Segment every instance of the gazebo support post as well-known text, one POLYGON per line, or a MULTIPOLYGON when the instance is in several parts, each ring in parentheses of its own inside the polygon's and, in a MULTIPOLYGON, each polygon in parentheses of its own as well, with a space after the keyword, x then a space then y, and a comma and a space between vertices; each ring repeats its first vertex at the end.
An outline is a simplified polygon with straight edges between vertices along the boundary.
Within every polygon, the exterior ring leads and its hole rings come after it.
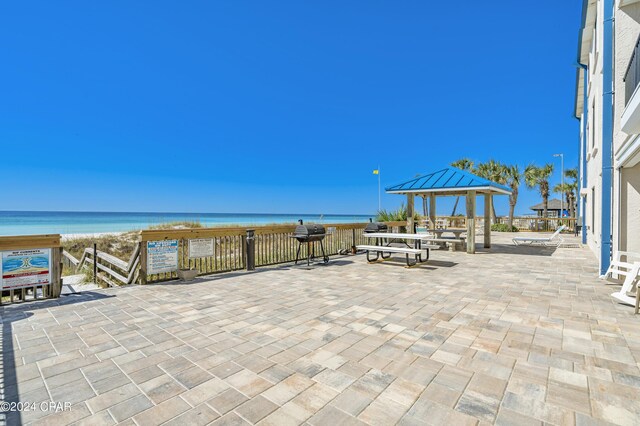
POLYGON ((432 193, 429 197, 429 227, 431 230, 436 229, 436 195, 432 193))
POLYGON ((413 233, 415 232, 414 221, 414 194, 412 193, 408 193, 407 196, 407 233, 413 233))
POLYGON ((467 254, 475 254, 475 221, 476 199, 476 191, 472 190, 468 190, 466 196, 466 216, 467 238, 467 254))
POLYGON ((485 194, 484 197, 484 248, 491 248, 491 228, 492 196, 489 194, 485 194))

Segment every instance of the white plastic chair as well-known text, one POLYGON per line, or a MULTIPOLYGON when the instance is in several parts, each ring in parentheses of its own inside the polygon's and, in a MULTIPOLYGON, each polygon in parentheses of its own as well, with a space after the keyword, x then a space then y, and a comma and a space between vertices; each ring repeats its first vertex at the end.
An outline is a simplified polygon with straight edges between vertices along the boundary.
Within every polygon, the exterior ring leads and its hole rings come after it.
POLYGON ((640 262, 640 253, 637 253, 625 251, 617 251, 614 255, 609 266, 608 270, 604 274, 599 277, 602 279, 606 279, 612 277, 614 274, 626 277, 632 268, 635 262, 640 262), (625 257, 625 261, 622 260, 622 257, 625 257))
POLYGON ((637 281, 640 276, 640 262, 635 262, 627 272, 626 270, 626 278, 620 290, 611 294, 611 296, 622 303, 637 307, 635 313, 638 313, 638 295, 637 288, 637 281), (628 295, 633 292, 637 293, 633 297, 628 295))

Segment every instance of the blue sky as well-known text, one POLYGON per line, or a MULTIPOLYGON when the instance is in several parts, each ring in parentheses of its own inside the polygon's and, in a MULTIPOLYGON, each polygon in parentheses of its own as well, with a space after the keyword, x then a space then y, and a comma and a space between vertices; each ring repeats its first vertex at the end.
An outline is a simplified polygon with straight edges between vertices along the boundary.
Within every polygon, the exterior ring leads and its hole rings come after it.
MULTIPOLYGON (((3 2, 0 6, 0 85, 0 180, 5 191, 0 210, 31 210, 322 213, 371 213, 377 209, 377 180, 371 171, 380 164, 383 187, 439 169, 464 155, 481 162, 490 158, 517 164, 560 162, 551 155, 563 151, 567 168, 578 164, 578 123, 572 116, 575 81, 575 62, 581 0, 543 0, 533 5, 510 0, 441 2, 409 1, 297 1, 253 2, 225 1, 3 2)), ((536 193, 522 189, 517 211, 524 213, 539 200, 536 193)), ((398 195, 384 195, 383 207, 396 208, 403 199, 398 195)), ((439 200, 439 214, 449 213, 453 200, 439 200)), ((507 213, 506 196, 497 200, 498 213, 507 213)))

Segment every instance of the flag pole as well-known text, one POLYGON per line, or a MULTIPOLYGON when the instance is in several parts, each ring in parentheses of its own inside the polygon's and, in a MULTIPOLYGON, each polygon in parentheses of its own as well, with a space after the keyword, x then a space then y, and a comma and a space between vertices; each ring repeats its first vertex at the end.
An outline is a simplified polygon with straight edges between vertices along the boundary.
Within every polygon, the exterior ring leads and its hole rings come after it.
POLYGON ((381 193, 380 174, 380 167, 378 164, 378 211, 382 210, 381 209, 381 193))

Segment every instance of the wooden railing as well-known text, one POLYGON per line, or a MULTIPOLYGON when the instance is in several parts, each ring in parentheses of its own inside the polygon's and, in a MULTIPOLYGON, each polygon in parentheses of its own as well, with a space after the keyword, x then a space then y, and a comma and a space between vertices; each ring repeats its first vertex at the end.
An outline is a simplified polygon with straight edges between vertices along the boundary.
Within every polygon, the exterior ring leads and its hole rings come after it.
MULTIPOLYGON (((103 251, 95 250, 95 254, 93 248, 86 248, 83 253, 82 258, 76 263, 76 272, 80 272, 83 268, 94 267, 95 262, 96 279, 112 287, 123 285, 130 284, 136 281, 139 273, 140 251, 140 244, 138 244, 129 260, 125 261, 103 251)), ((73 264, 74 257, 64 251, 63 254, 70 264, 73 264)))
MULTIPOLYGON (((565 225, 565 233, 575 232, 576 222, 576 218, 553 218, 531 217, 514 217, 513 224, 519 231, 538 232, 553 232, 561 226, 565 225)), ((498 223, 508 224, 508 218, 505 217, 498 217, 498 223)))
POLYGON ((637 40, 631 55, 623 80, 625 84, 625 106, 628 104, 633 94, 640 83, 640 36, 637 40))
MULTIPOLYGON (((294 261, 299 246, 297 241, 292 237, 296 225, 271 225, 273 226, 200 228, 172 230, 149 230, 140 232, 140 283, 164 281, 177 278, 177 271, 164 272, 155 274, 148 273, 147 242, 178 240, 178 269, 197 269, 199 275, 240 270, 247 268, 247 231, 254 231, 255 244, 254 249, 256 267, 260 267, 290 262, 294 261), (191 239, 213 239, 214 256, 192 259, 188 256, 188 244, 191 239)), ((323 224, 329 235, 323 240, 326 255, 335 255, 340 252, 351 251, 358 245, 365 242, 362 232, 367 223, 351 223, 347 224, 323 224)), ((300 259, 307 257, 307 244, 300 246, 300 259)), ((310 246, 317 256, 321 253, 319 241, 310 246)), ((388 226, 395 227, 405 226, 406 222, 390 222, 388 226)))
MULTIPOLYGON (((291 262, 295 260, 298 248, 300 248, 299 258, 303 259, 307 257, 309 248, 317 256, 321 255, 320 242, 299 245, 296 239, 292 238, 295 225, 274 227, 256 228, 255 232, 256 238, 256 267, 291 262)), ((329 256, 352 250, 357 245, 366 244, 366 238, 362 235, 367 223, 359 223, 357 224, 328 224, 324 226, 328 236, 322 241, 325 253, 329 256)), ((405 226, 406 222, 392 222, 390 226, 405 226)))
MULTIPOLYGON (((308 249, 313 250, 318 257, 321 253, 320 242, 300 245, 292 236, 296 225, 272 225, 254 227, 227 227, 160 230, 146 230, 140 232, 139 243, 130 259, 126 261, 104 252, 98 250, 95 256, 91 248, 86 248, 80 261, 65 252, 64 260, 69 266, 74 265, 77 271, 93 265, 94 256, 97 260, 96 267, 99 279, 111 286, 130 284, 135 282, 144 283, 165 281, 178 278, 178 269, 195 269, 199 275, 241 270, 247 268, 247 247, 253 247, 254 267, 262 267, 295 261, 297 251, 300 247, 299 259, 306 259, 308 249), (177 248, 177 266, 166 272, 152 273, 149 266, 147 248, 149 242, 173 241, 177 248), (213 246, 213 254, 205 257, 189 258, 189 241, 195 239, 211 239, 213 246), (252 231, 253 245, 247 245, 248 231, 252 231)), ((328 235, 322 242, 327 256, 354 251, 355 246, 368 242, 362 233, 367 223, 349 223, 347 224, 324 224, 328 235)), ((553 231, 562 224, 567 226, 567 231, 574 231, 575 219, 562 218, 515 217, 514 224, 521 231, 553 231)), ((463 228, 467 225, 465 217, 438 216, 436 224, 438 228, 463 228)), ((401 227, 407 226, 405 222, 388 222, 389 226, 396 231, 401 227)), ((476 220, 478 232, 483 232, 482 224, 483 218, 479 216, 476 220)), ((507 217, 499 217, 497 223, 507 223, 507 217)))
MULTIPOLYGON (((462 228, 466 227, 466 217, 462 216, 436 216, 436 228, 462 228)), ((483 219, 480 217, 476 217, 476 223, 479 219, 483 219)))
POLYGON ((62 285, 62 258, 61 235, 55 234, 50 235, 13 236, 0 237, 0 255, 7 256, 7 262, 12 257, 17 261, 22 262, 22 266, 15 270, 15 274, 11 274, 10 270, 4 270, 0 280, 1 289, 0 304, 12 303, 45 298, 56 298, 60 296, 62 285))
POLYGON ((244 252, 246 228, 238 227, 220 227, 218 228, 201 228, 170 230, 149 230, 140 232, 140 240, 141 244, 140 257, 141 272, 140 277, 140 283, 163 281, 177 278, 177 271, 172 271, 152 274, 146 272, 150 270, 147 266, 147 243, 157 241, 178 240, 178 269, 197 269, 199 274, 208 274, 218 272, 225 272, 244 269, 244 252), (214 252, 213 256, 194 259, 190 259, 188 255, 188 240, 193 239, 209 239, 213 239, 214 252))
POLYGON ((71 254, 65 250, 63 250, 62 255, 63 266, 64 266, 74 271, 76 271, 80 262, 78 259, 71 254))
MULTIPOLYGON (((575 232, 576 218, 553 218, 531 217, 513 217, 513 224, 519 231, 540 232, 554 232, 561 224, 566 226, 565 232, 575 232)), ((463 216, 436 216, 436 228, 466 228, 466 218, 463 216)), ((476 216, 476 228, 482 229, 484 221, 483 216, 476 216)), ((502 216, 497 218, 497 224, 508 224, 508 217, 502 216)), ((427 218, 419 221, 422 225, 427 222, 427 218)))

